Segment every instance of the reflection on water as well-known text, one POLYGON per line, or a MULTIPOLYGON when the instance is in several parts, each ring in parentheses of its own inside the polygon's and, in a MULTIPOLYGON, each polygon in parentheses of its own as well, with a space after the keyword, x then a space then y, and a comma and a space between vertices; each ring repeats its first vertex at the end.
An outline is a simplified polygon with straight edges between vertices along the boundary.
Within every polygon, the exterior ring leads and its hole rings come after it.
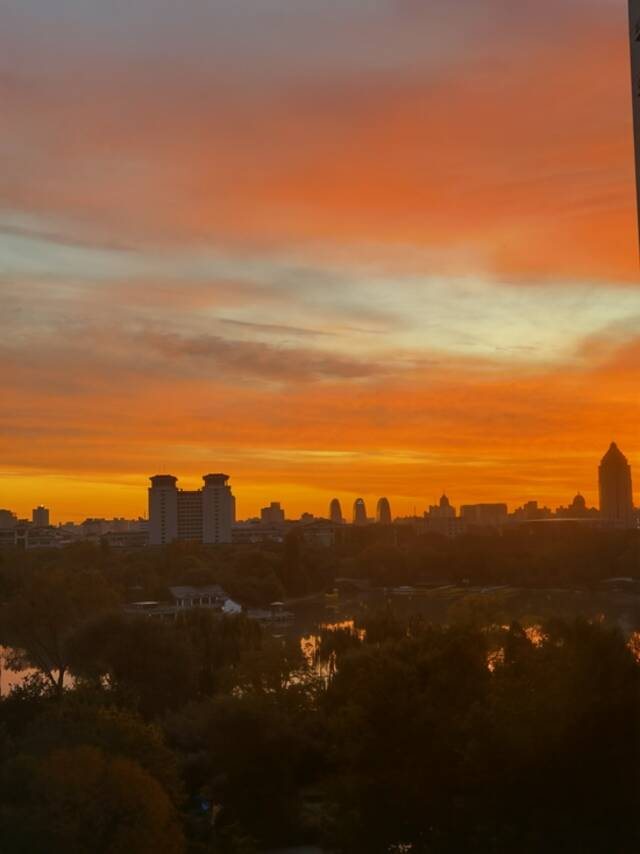
MULTIPOLYGON (((447 625, 458 617, 476 620, 478 625, 492 625, 495 631, 507 630, 513 620, 519 622, 530 642, 539 647, 546 638, 541 625, 554 616, 572 621, 577 617, 619 628, 627 639, 631 653, 640 663, 640 596, 627 593, 591 592, 576 590, 529 590, 513 588, 490 589, 445 587, 422 591, 420 596, 393 596, 378 590, 328 601, 324 596, 290 605, 293 617, 290 625, 278 627, 278 638, 299 644, 306 666, 312 674, 328 680, 335 671, 337 655, 356 645, 366 636, 362 626, 372 616, 388 610, 402 621, 417 617, 435 625, 447 625)), ((15 673, 5 668, 4 651, 0 646, 0 690, 5 697, 13 687, 20 684, 33 670, 15 673)), ((498 636, 487 662, 489 669, 494 670, 504 659, 503 642, 498 636)))
POLYGON ((487 653, 487 666, 490 671, 494 672, 496 668, 504 663, 505 657, 505 651, 504 647, 500 647, 487 653))
POLYGON ((354 619, 345 619, 337 621, 319 623, 317 632, 301 636, 300 641, 301 650, 307 665, 315 674, 327 680, 334 676, 338 648, 350 645, 349 641, 362 641, 366 636, 365 629, 357 627, 354 619), (343 642, 338 642, 340 637, 343 642))
POLYGON ((536 647, 541 646, 543 642, 547 639, 547 635, 543 631, 541 625, 530 625, 524 629, 525 634, 530 642, 536 647))
POLYGON ((636 661, 640 662, 640 631, 635 631, 631 633, 628 642, 628 646, 634 657, 636 661))
POLYGON ((366 631, 361 628, 357 628, 354 619, 346 619, 338 622, 326 622, 320 624, 319 629, 326 632, 336 632, 343 631, 348 632, 362 641, 366 636, 366 631))

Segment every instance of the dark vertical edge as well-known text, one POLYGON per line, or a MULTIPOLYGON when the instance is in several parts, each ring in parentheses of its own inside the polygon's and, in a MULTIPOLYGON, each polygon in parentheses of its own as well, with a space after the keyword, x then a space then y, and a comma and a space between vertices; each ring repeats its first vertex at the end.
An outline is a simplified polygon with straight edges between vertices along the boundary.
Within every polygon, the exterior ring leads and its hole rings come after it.
POLYGON ((640 0, 629 0, 628 6, 629 10, 629 32, 631 79, 631 88, 633 115, 635 162, 636 190, 636 210, 638 233, 638 246, 640 258, 640 0))

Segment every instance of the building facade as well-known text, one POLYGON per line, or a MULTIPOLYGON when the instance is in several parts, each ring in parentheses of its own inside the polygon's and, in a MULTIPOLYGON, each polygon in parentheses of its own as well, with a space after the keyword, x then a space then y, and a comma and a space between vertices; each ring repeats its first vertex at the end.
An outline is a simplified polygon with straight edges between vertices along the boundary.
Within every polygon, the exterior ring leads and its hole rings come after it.
POLYGON ((466 526, 473 526, 485 528, 500 528, 508 522, 508 508, 506 503, 481 503, 472 505, 463 505, 461 508, 461 517, 466 526))
POLYGON ((631 469, 627 459, 613 441, 599 466, 600 516, 606 527, 631 528, 635 525, 633 500, 631 469))
POLYGON ((32 524, 39 528, 44 528, 50 526, 50 514, 49 509, 41 505, 40 505, 32 510, 32 524))
POLYGON ((464 524, 461 518, 456 515, 456 508, 452 506, 446 494, 442 494, 438 504, 430 506, 428 511, 424 515, 424 526, 426 532, 440 534, 451 538, 459 536, 464 530, 464 524))
POLYGON ((354 502, 353 511, 353 524, 362 526, 368 523, 365 501, 361 498, 359 498, 354 502))
POLYGON ((149 490, 149 545, 162 545, 178 540, 194 541, 209 544, 232 543, 232 528, 235 521, 235 500, 228 482, 229 476, 224 474, 208 474, 203 477, 204 485, 200 490, 178 490, 176 477, 169 475, 157 475, 151 478, 151 486, 149 490))
POLYGON ((343 524, 343 518, 341 506, 339 499, 335 498, 330 502, 329 511, 329 519, 332 523, 337 524, 343 524))
POLYGON ((269 506, 261 509, 261 522, 265 524, 284 524, 285 520, 285 512, 279 502, 272 502, 269 506))
POLYGON ((383 497, 378 500, 376 514, 376 520, 378 524, 389 525, 392 523, 392 518, 390 504, 387 498, 383 497))

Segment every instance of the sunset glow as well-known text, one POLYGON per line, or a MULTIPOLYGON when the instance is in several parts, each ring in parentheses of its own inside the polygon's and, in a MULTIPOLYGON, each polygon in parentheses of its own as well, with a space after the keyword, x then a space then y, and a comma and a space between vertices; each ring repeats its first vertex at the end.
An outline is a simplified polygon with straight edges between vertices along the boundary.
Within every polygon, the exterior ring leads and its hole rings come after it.
POLYGON ((396 516, 420 512, 446 489, 453 504, 496 501, 567 504, 578 490, 597 504, 597 463, 614 438, 636 470, 640 464, 640 299, 625 0, 548 0, 535 4, 391 0, 221 0, 215 3, 99 3, 95 0, 6 0, 0 37, 0 97, 2 101, 0 229, 2 400, 0 503, 25 516, 40 501, 52 507, 53 521, 146 513, 147 476, 170 471, 190 487, 207 471, 229 472, 241 518, 278 499, 292 517, 305 510, 324 515, 334 494, 347 507, 360 495, 370 508, 385 494, 396 516))

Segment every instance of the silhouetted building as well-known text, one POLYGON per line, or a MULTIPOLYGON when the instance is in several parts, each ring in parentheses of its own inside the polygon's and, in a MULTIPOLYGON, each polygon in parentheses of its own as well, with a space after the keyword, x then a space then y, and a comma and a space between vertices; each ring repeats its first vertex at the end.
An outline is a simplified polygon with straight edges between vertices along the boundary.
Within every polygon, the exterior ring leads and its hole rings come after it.
POLYGON ((451 518, 455 518, 456 514, 456 510, 451 504, 446 494, 443 494, 440 499, 438 505, 430 506, 427 514, 429 518, 434 518, 432 519, 440 518, 444 519, 451 518))
POLYGON ((282 508, 279 502, 271 502, 270 506, 261 509, 261 522, 268 524, 283 524, 285 521, 285 512, 282 508))
POLYGON ((341 520, 337 527, 336 524, 325 519, 313 518, 309 520, 302 520, 297 524, 296 529, 305 542, 315 546, 320 546, 326 548, 333 547, 336 543, 336 532, 344 533, 343 522, 341 520))
POLYGON ((329 511, 329 519, 332 523, 337 524, 343 524, 343 519, 340 501, 336 497, 330 502, 329 511))
POLYGON ((178 499, 177 478, 170 475, 157 475, 150 478, 152 484, 149 490, 149 544, 154 545, 163 545, 175 541, 178 537, 178 499))
POLYGON ((40 505, 32 510, 32 524, 37 527, 42 528, 50 526, 50 514, 48 508, 40 505))
POLYGON ((513 520, 518 522, 529 521, 533 521, 551 518, 553 514, 549 508, 545 507, 539 507, 538 502, 533 500, 527 502, 521 507, 516 509, 512 515, 513 520))
POLYGON ((151 486, 149 490, 149 544, 154 545, 162 545, 179 539, 198 541, 206 544, 227 543, 232 542, 232 526, 235 520, 235 501, 228 483, 228 474, 209 474, 204 476, 204 487, 199 490, 178 490, 177 485, 177 478, 169 475, 158 475, 151 478, 151 486))
POLYGON ((572 515, 576 518, 580 518, 584 517, 588 514, 588 510, 585 498, 579 493, 574 498, 572 502, 567 509, 571 515, 572 515))
POLYGON ((16 514, 11 511, 4 509, 0 509, 0 529, 13 529, 18 524, 18 520, 16 514))
POLYGON ((178 490, 177 497, 177 527, 178 533, 177 538, 184 541, 203 542, 203 517, 202 490, 178 490))
POLYGON ((502 503, 483 503, 472 505, 463 505, 461 508, 461 516, 464 522, 467 526, 472 525, 480 527, 495 528, 502 527, 508 520, 508 508, 506 504, 502 503))
POLYGON ((634 510, 633 503, 631 470, 627 459, 613 441, 600 464, 599 469, 600 514, 605 525, 614 527, 627 528, 634 527, 634 510))
POLYGON ((456 516, 456 509, 451 504, 446 494, 443 494, 440 499, 438 505, 432 505, 424 515, 424 524, 426 532, 441 534, 448 537, 455 537, 460 535, 464 530, 464 521, 456 516))
POLYGON ((253 519, 234 523, 232 530, 232 542, 235 544, 255 544, 269 542, 276 542, 280 543, 284 541, 286 533, 286 526, 281 524, 265 523, 258 519, 253 519))
POLYGON ((232 527, 235 520, 235 499, 228 484, 229 475, 217 473, 205 475, 203 479, 205 484, 202 493, 203 533, 203 540, 204 544, 231 543, 232 539, 232 527))
POLYGON ((376 512, 376 519, 377 523, 385 525, 390 525, 392 521, 391 511, 389 502, 387 498, 384 497, 379 499, 376 512))
POLYGON ((589 508, 584 497, 579 492, 567 507, 558 507, 554 515, 559 518, 579 520, 594 518, 599 518, 600 514, 596 508, 589 508))
POLYGON ((368 521, 365 502, 362 498, 358 498, 354 503, 353 510, 353 525, 366 525, 368 521))

